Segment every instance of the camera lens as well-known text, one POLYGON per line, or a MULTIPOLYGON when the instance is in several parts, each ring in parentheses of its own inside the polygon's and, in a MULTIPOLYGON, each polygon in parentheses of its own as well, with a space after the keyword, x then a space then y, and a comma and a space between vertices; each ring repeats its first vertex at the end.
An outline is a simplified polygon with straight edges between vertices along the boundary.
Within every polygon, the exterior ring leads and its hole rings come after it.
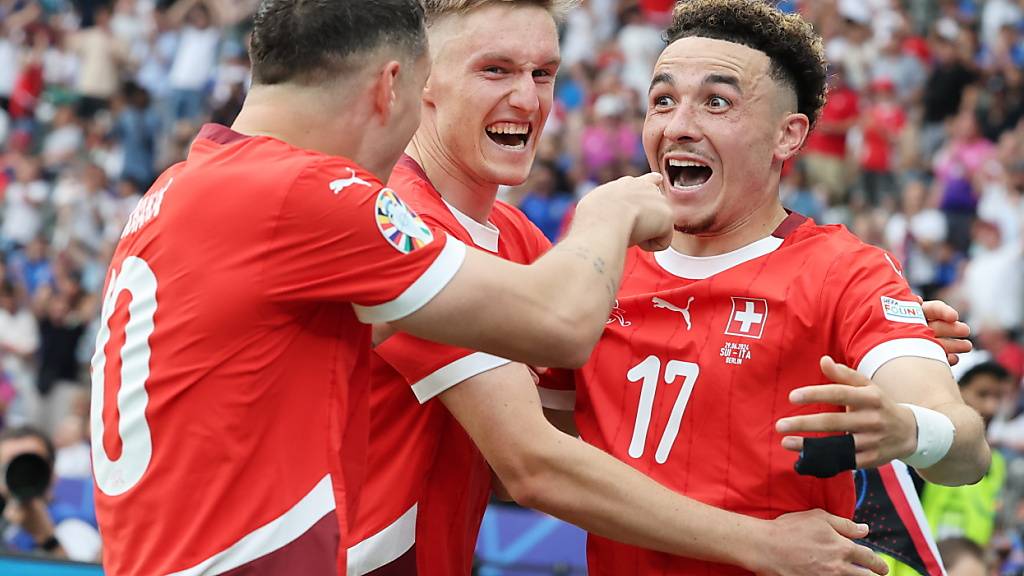
POLYGON ((44 495, 50 482, 51 470, 48 462, 42 457, 33 453, 27 453, 16 456, 8 464, 5 475, 5 480, 9 491, 14 498, 20 501, 25 502, 44 495))

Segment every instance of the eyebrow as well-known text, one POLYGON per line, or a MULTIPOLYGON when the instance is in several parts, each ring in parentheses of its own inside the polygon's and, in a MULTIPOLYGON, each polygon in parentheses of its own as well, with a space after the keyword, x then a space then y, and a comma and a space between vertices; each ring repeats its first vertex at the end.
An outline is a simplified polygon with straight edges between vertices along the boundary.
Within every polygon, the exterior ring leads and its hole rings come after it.
POLYGON ((655 87, 660 84, 667 84, 673 87, 675 83, 672 75, 666 72, 661 72, 653 77, 649 90, 649 93, 654 90, 655 87))
MULTIPOLYGON (((494 61, 517 66, 520 64, 508 56, 498 53, 485 53, 474 59, 478 61, 494 61)), ((561 61, 560 57, 556 57, 540 65, 542 67, 559 66, 561 61)))
POLYGON ((724 74, 709 74, 702 80, 702 85, 719 84, 723 84, 731 86, 741 95, 743 94, 739 79, 735 76, 724 74))

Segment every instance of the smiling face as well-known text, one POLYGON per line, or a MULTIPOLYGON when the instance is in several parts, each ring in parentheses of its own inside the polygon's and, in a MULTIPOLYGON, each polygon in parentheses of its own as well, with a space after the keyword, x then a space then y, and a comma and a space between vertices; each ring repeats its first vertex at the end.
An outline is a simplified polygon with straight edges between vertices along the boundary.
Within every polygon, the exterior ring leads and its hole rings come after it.
POLYGON ((791 89, 771 76, 771 62, 766 54, 740 44, 701 37, 685 37, 674 42, 663 51, 655 67, 644 128, 643 143, 651 168, 664 174, 663 187, 675 211, 677 230, 689 234, 722 234, 738 228, 778 207, 778 182, 782 163, 798 151, 808 130, 807 116, 796 113, 796 96, 791 89))
POLYGON ((424 94, 423 122, 419 133, 434 142, 461 178, 488 185, 518 185, 527 178, 535 155, 540 134, 552 106, 554 81, 559 59, 557 30, 552 16, 543 8, 531 5, 501 3, 486 5, 467 14, 447 16, 430 28, 430 40, 435 63, 424 94))

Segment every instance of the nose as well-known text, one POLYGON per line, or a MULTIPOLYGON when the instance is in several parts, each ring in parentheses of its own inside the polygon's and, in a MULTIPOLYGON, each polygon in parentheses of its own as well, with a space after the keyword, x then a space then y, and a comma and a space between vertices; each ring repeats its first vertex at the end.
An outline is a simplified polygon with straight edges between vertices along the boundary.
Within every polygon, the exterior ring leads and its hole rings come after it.
POLYGON ((695 116, 693 111, 689 106, 681 105, 674 110, 664 133, 665 138, 670 139, 676 142, 696 142, 703 139, 703 133, 698 120, 695 116))
POLYGON ((525 71, 517 76, 513 90, 509 97, 509 104, 516 109, 529 113, 535 112, 540 106, 538 90, 531 71, 525 71))

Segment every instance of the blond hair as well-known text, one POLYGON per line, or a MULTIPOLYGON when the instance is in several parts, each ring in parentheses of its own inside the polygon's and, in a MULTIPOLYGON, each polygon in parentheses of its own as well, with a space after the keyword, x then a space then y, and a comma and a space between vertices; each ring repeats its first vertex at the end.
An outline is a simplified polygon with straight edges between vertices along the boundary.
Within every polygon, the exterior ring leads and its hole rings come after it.
POLYGON ((559 25, 563 22, 571 9, 579 5, 580 0, 422 0, 425 11, 425 18, 428 27, 444 17, 455 15, 464 15, 484 6, 501 4, 535 6, 545 9, 559 25))

